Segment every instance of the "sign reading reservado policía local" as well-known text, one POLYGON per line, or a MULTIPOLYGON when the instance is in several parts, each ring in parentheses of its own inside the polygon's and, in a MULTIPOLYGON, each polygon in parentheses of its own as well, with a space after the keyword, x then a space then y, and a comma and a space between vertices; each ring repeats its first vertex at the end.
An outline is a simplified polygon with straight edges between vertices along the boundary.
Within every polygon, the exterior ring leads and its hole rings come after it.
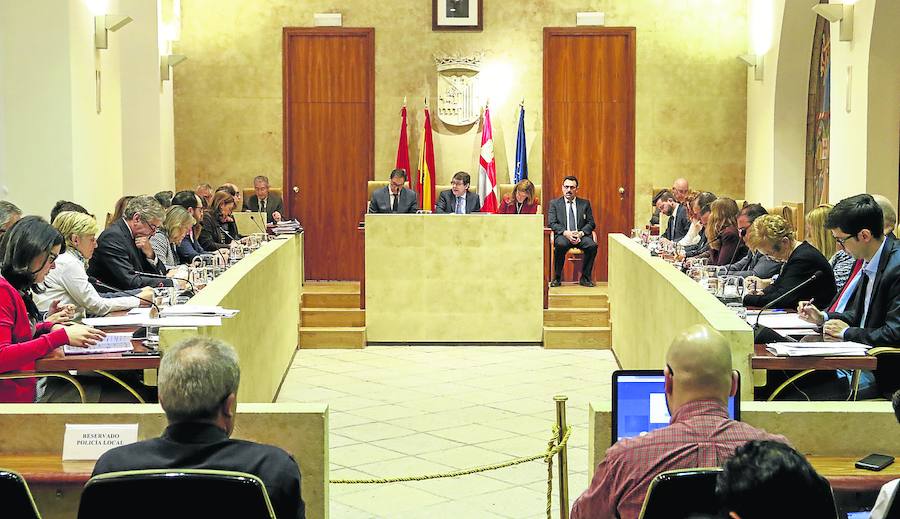
POLYGON ((138 437, 138 424, 66 424, 62 457, 64 461, 73 460, 97 460, 103 453, 116 447, 136 442, 138 437))

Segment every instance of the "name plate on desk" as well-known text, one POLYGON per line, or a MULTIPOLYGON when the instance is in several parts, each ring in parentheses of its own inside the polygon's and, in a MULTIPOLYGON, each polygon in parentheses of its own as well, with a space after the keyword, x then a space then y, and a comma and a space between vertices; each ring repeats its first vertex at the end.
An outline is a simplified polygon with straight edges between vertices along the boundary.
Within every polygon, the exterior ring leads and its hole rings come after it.
POLYGON ((120 446, 137 442, 138 434, 138 424, 66 424, 62 457, 63 461, 76 460, 96 460, 107 451, 120 446))

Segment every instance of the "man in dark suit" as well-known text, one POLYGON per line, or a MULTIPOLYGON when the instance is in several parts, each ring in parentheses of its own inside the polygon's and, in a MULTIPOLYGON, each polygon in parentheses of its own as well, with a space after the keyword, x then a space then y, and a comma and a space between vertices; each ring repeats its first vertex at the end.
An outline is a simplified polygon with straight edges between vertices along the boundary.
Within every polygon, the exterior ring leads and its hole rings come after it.
MULTIPOLYGON (((815 309, 813 305, 800 303, 798 310, 801 317, 811 322, 823 325, 823 334, 844 340, 858 342, 873 346, 900 346, 900 250, 896 241, 884 235, 883 212, 871 195, 863 194, 844 199, 834 206, 826 218, 825 227, 829 229, 836 240, 854 257, 863 260, 860 280, 851 299, 844 312, 823 312, 815 309)), ((900 362, 888 360, 881 357, 875 375, 879 391, 883 394, 889 394, 900 388, 900 362)))
POLYGON ((249 197, 243 204, 243 210, 255 212, 265 212, 267 223, 272 223, 281 221, 284 210, 283 205, 283 201, 281 197, 269 191, 269 181, 267 177, 261 175, 254 178, 254 186, 255 194, 249 197))
POLYGON ((597 252, 597 243, 593 240, 591 232, 596 228, 589 200, 575 198, 578 187, 578 179, 574 176, 565 176, 562 186, 563 196, 551 201, 549 205, 548 223, 554 234, 554 277, 550 286, 559 286, 566 253, 570 248, 580 248, 584 253, 582 277, 579 283, 583 286, 594 286, 591 276, 593 265, 597 252))
POLYGON ((263 482, 278 519, 305 517, 305 507, 301 497, 300 472, 296 462, 291 455, 279 448, 248 441, 229 439, 234 429, 240 371, 236 353, 230 345, 215 339, 197 336, 185 340, 168 349, 160 362, 158 373, 158 398, 168 420, 168 426, 161 437, 114 448, 101 456, 94 467, 93 475, 123 471, 149 469, 200 469, 238 471, 257 475, 263 482))
POLYGON ((173 279, 161 279, 140 275, 135 272, 144 272, 159 275, 166 275, 166 267, 156 256, 149 239, 162 223, 164 212, 160 204, 152 196, 142 195, 133 198, 127 203, 122 218, 114 222, 102 232, 97 240, 97 247, 89 263, 88 274, 107 284, 122 290, 137 289, 147 286, 173 286, 173 279))
POLYGON ((662 237, 671 241, 679 241, 686 235, 690 227, 690 221, 687 214, 687 208, 683 205, 677 202, 673 193, 667 190, 663 190, 654 197, 654 204, 661 214, 664 214, 669 217, 666 229, 662 237))
POLYGON ((407 180, 407 174, 405 170, 401 169, 396 169, 391 172, 389 185, 373 192, 368 211, 370 213, 416 213, 418 206, 417 195, 415 191, 404 187, 404 184, 407 180))
POLYGON ((481 207, 480 197, 476 194, 468 191, 470 183, 470 174, 461 171, 454 174, 451 183, 451 189, 446 191, 441 192, 435 206, 435 213, 445 213, 468 214, 480 211, 481 207))

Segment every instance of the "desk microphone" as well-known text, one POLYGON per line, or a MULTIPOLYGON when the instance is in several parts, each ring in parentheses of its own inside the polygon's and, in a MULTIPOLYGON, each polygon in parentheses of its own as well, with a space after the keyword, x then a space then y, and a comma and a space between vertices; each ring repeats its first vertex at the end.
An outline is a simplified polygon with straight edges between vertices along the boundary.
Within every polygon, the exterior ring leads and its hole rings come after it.
POLYGON ((254 223, 261 233, 265 235, 267 234, 265 230, 260 226, 259 222, 257 222, 254 216, 255 215, 251 213, 250 218, 254 223))
POLYGON ((782 300, 802 287, 810 283, 823 275, 823 271, 818 270, 809 278, 767 304, 761 308, 757 316, 753 329, 756 330, 759 326, 760 317, 764 311, 772 307, 776 303, 782 300))
POLYGON ((196 290, 193 284, 189 279, 180 277, 170 277, 154 273, 150 273, 139 271, 134 271, 131 273, 138 275, 144 276, 152 278, 163 279, 180 280, 185 282, 190 286, 192 291, 196 294, 196 290))
POLYGON ((156 311, 156 315, 159 315, 160 310, 153 300, 149 300, 128 292, 104 283, 100 281, 96 278, 92 276, 88 276, 88 280, 92 285, 96 285, 110 290, 115 293, 119 293, 124 295, 133 297, 147 303, 156 311))

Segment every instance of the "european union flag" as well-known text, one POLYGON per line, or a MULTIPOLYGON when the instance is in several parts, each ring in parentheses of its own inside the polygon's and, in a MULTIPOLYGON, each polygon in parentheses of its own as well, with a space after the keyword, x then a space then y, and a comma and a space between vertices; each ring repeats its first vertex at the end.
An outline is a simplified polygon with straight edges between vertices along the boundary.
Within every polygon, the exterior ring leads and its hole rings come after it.
POLYGON ((516 158, 514 174, 514 183, 516 184, 522 180, 528 178, 527 155, 524 122, 524 105, 520 105, 520 113, 518 127, 516 150, 516 158))

